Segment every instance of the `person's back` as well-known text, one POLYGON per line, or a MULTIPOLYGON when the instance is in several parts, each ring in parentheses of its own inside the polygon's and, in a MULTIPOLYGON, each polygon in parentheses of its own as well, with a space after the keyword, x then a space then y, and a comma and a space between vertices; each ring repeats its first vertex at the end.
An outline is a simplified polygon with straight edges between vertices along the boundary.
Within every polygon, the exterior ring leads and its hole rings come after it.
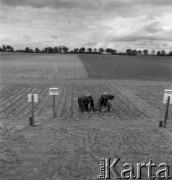
POLYGON ((90 103, 90 108, 92 112, 94 109, 94 104, 93 97, 89 94, 84 95, 86 96, 82 95, 79 97, 78 98, 78 105, 81 111, 82 112, 86 112, 84 111, 88 112, 89 108, 88 110, 88 107, 90 103))
POLYGON ((108 111, 109 112, 112 106, 110 102, 109 101, 109 100, 113 100, 114 99, 114 95, 110 94, 106 92, 105 92, 103 93, 102 93, 99 99, 98 100, 98 101, 96 105, 96 110, 97 112, 101 112, 102 111, 102 107, 105 107, 108 111))

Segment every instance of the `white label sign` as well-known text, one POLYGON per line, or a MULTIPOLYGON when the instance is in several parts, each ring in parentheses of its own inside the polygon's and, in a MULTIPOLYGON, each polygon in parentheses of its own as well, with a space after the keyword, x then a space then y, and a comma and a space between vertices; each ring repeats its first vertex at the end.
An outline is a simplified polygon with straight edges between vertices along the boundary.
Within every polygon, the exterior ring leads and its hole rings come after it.
POLYGON ((172 90, 167 90, 166 88, 164 92, 164 96, 163 103, 166 104, 167 102, 169 96, 170 98, 170 104, 172 104, 172 90))
POLYGON ((33 98, 34 102, 38 102, 38 94, 33 94, 28 94, 28 102, 32 102, 32 95, 33 95, 33 98))
POLYGON ((58 88, 49 88, 49 95, 58 95, 58 88))

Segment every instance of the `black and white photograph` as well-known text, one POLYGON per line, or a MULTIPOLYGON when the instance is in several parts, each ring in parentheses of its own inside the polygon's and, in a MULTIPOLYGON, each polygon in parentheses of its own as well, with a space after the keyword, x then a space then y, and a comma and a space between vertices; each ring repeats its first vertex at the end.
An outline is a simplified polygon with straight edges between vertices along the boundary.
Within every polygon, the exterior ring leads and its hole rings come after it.
POLYGON ((123 179, 140 179, 144 180, 155 179, 172 179, 172 0, 0 0, 0 180, 89 180, 110 179, 114 180, 123 179))

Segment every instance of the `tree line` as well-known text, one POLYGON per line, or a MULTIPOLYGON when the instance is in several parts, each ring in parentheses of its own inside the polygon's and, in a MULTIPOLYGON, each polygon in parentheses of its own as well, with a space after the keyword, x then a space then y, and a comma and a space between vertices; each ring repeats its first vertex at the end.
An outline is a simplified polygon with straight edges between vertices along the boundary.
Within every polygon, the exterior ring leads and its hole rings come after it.
POLYGON ((129 49, 127 49, 126 52, 127 55, 146 55, 144 56, 150 55, 165 56, 172 56, 172 52, 171 50, 168 54, 165 50, 158 51, 155 51, 153 48, 153 50, 149 52, 147 49, 141 50, 137 50, 133 49, 135 50, 129 49))
POLYGON ((87 48, 87 49, 84 47, 79 48, 75 48, 69 51, 69 48, 63 45, 58 46, 54 47, 46 47, 42 49, 40 49, 37 47, 34 49, 27 47, 24 48, 26 49, 20 49, 14 50, 14 48, 12 46, 8 45, 2 45, 2 47, 0 47, 0 52, 13 52, 30 53, 55 53, 64 54, 68 53, 75 54, 103 54, 120 55, 134 55, 132 56, 139 55, 145 55, 145 56, 149 55, 166 56, 172 56, 172 51, 171 51, 168 53, 167 54, 165 50, 157 51, 153 50, 149 52, 147 49, 142 50, 138 50, 134 49, 135 50, 129 49, 127 49, 126 52, 117 52, 117 50, 110 48, 105 48, 107 49, 101 48, 87 48))

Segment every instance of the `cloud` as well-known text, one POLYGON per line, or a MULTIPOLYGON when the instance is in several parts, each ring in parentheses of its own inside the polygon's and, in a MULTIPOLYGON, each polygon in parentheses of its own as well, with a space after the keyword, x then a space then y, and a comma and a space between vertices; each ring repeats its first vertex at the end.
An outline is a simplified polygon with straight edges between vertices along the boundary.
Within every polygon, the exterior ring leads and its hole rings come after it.
POLYGON ((91 47, 109 47, 121 50, 124 50, 131 47, 135 48, 143 46, 143 47, 152 48, 161 47, 161 44, 165 44, 167 49, 172 48, 171 40, 172 26, 171 22, 172 12, 171 13, 172 5, 172 0, 100 0, 51 0, 0 0, 0 39, 2 44, 11 44, 18 48, 29 46, 34 48, 38 45, 41 49, 45 46, 55 46, 60 44, 64 44, 70 48, 85 46, 86 48, 91 47))
POLYGON ((155 33, 163 30, 161 29, 158 22, 154 22, 148 25, 144 28, 147 32, 151 33, 155 33))
POLYGON ((95 1, 90 0, 84 1, 86 0, 35 0, 37 1, 33 0, 1 0, 1 3, 11 6, 30 6, 38 8, 48 7, 57 8, 73 8, 78 7, 89 8, 91 7, 95 9, 98 8, 103 9, 116 8, 114 9, 125 8, 129 9, 133 6, 151 6, 163 6, 172 5, 172 4, 171 0, 138 0, 105 0, 107 1, 101 0, 93 0, 95 1))
POLYGON ((57 39, 58 39, 58 36, 54 35, 50 35, 50 38, 57 39))
POLYGON ((1 0, 1 4, 2 3, 9 6, 15 6, 13 7, 20 6, 30 6, 36 8, 41 8, 48 7, 58 9, 63 8, 70 9, 78 7, 81 8, 88 8, 86 9, 92 8, 99 3, 95 0, 94 4, 91 0, 84 1, 78 0, 35 0, 16 0, 1 0))
POLYGON ((117 37, 113 38, 114 41, 127 42, 134 42, 142 40, 150 40, 148 41, 152 40, 156 40, 156 38, 151 36, 144 36, 140 35, 140 36, 135 35, 131 35, 129 36, 117 37))

